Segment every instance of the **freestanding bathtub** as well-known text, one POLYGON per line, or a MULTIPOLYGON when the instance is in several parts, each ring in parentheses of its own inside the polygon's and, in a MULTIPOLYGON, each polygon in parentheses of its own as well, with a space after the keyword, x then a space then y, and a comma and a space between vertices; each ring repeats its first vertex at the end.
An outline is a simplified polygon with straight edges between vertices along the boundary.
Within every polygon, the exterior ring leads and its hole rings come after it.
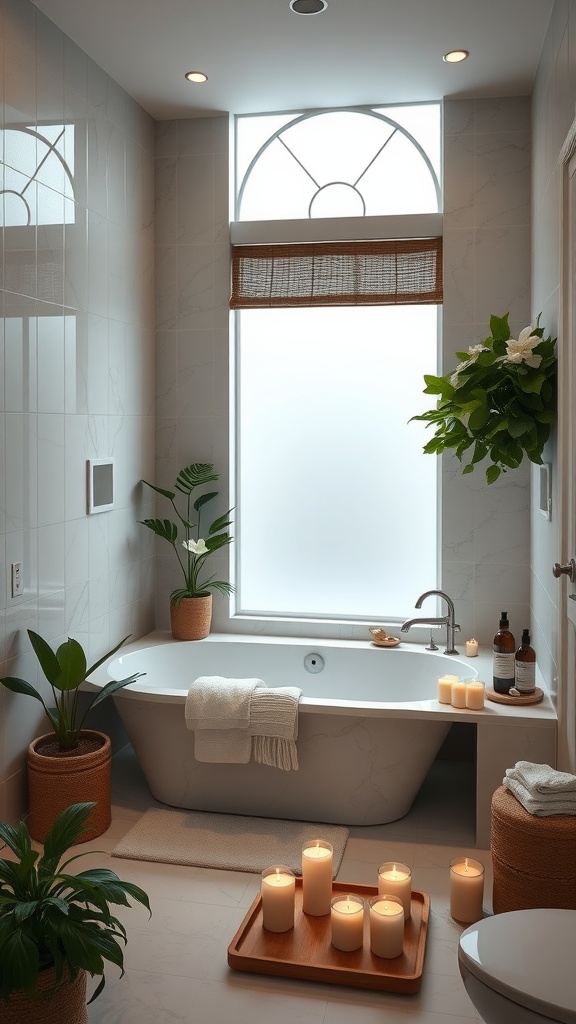
POLYGON ((146 675, 113 697, 153 796, 164 803, 184 808, 354 825, 380 824, 406 815, 451 725, 437 702, 437 678, 446 672, 473 679, 478 674, 463 660, 406 643, 394 649, 377 648, 368 641, 328 641, 215 634, 196 642, 174 642, 169 634, 154 634, 126 647, 90 678, 90 688, 139 671, 146 675), (284 771, 260 764, 202 764, 194 758, 194 733, 186 728, 184 709, 186 694, 196 678, 205 675, 260 678, 269 686, 298 686, 303 694, 298 708, 298 771, 284 771))

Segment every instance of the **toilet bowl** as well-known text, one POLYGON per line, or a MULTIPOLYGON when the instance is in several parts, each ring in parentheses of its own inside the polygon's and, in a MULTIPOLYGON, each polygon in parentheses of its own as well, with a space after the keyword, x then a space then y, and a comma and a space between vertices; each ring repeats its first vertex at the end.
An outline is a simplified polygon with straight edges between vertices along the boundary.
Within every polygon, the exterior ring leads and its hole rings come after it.
POLYGON ((486 1024, 544 1024, 548 1022, 576 1024, 576 910, 534 909, 509 912, 486 918, 467 928, 460 936, 458 951, 459 968, 468 995, 486 1024))

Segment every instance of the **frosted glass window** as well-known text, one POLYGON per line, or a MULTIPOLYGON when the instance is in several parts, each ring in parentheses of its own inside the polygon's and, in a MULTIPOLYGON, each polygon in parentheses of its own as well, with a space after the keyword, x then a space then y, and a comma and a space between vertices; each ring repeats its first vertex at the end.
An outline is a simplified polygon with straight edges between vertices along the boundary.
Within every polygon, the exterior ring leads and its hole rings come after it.
POLYGON ((440 199, 440 107, 437 103, 413 106, 363 108, 303 113, 292 115, 257 115, 238 117, 236 121, 237 150, 236 159, 237 201, 236 220, 256 220, 372 216, 438 212, 440 199))
POLYGON ((413 613, 415 598, 437 580, 436 460, 423 456, 424 424, 406 422, 430 403, 422 391, 422 373, 437 373, 437 306, 381 306, 307 309, 249 310, 239 313, 237 368, 237 464, 236 527, 237 613, 243 614, 348 619, 404 619, 413 613))
POLYGON ((0 143, 4 151, 4 183, 2 191, 3 202, 0 206, 0 223, 4 227, 74 223, 75 213, 73 179, 74 125, 46 125, 36 130, 30 127, 19 129, 6 129, 0 133, 0 143))

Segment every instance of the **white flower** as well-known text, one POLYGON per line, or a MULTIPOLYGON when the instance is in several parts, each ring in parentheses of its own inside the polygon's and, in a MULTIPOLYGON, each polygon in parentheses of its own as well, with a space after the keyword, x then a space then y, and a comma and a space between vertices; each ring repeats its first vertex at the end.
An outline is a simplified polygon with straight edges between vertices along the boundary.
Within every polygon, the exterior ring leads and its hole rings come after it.
POLYGON ((507 349, 505 360, 517 364, 523 361, 530 367, 537 368, 540 364, 542 360, 542 356, 538 354, 534 354, 532 350, 542 341, 537 335, 531 335, 531 327, 529 326, 521 330, 518 340, 510 339, 507 343, 507 349))
POLYGON ((198 541, 190 540, 182 542, 183 547, 194 554, 199 555, 204 554, 209 552, 209 551, 203 538, 199 538, 198 541))
POLYGON ((478 344, 473 346, 469 346, 468 350, 470 358, 464 362, 460 363, 456 368, 450 379, 452 386, 457 387, 459 383, 459 374, 463 369, 467 367, 477 359, 481 352, 490 351, 487 347, 481 344, 478 344))

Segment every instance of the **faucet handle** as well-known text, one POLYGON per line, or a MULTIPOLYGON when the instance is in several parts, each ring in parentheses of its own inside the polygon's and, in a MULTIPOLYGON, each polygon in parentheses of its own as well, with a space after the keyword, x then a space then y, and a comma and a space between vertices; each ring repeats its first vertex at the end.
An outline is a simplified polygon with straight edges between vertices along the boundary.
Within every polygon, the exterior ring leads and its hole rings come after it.
POLYGON ((456 624, 455 623, 453 628, 455 633, 456 632, 460 632, 461 630, 461 629, 460 625, 456 624))

